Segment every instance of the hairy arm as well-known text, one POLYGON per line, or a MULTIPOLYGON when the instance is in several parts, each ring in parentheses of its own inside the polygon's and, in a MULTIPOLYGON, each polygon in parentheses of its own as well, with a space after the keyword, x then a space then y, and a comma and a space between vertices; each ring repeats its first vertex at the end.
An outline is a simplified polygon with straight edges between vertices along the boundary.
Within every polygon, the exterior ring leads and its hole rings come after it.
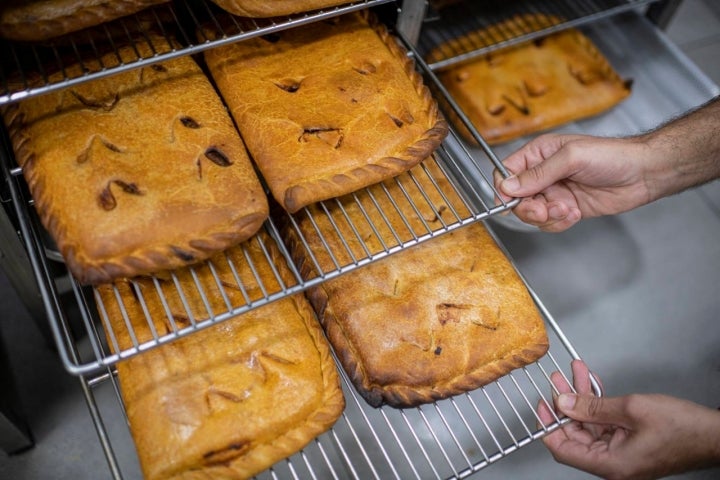
POLYGON ((720 178, 720 97, 717 97, 706 104, 683 116, 673 120, 637 138, 648 147, 654 158, 649 158, 648 173, 648 183, 652 198, 656 199, 720 178))
POLYGON ((523 199, 514 210, 519 219, 548 231, 563 231, 583 218, 620 213, 720 177, 720 96, 709 102, 644 134, 620 138, 606 138, 583 135, 546 134, 537 137, 505 159, 504 164, 513 175, 504 180, 496 173, 495 179, 501 197, 518 197, 523 199))

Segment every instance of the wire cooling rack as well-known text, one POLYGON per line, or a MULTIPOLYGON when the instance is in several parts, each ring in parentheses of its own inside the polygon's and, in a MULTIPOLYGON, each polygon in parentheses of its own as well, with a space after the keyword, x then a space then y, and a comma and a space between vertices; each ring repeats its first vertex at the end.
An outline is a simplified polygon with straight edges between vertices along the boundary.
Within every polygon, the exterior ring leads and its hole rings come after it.
MULTIPOLYGON (((113 367, 115 363, 233 317, 442 234, 510 209, 515 202, 496 202, 492 180, 482 173, 486 162, 503 171, 493 152, 478 138, 486 158, 442 146, 426 163, 395 179, 382 193, 360 191, 351 200, 366 209, 367 217, 389 218, 434 208, 432 201, 416 200, 441 195, 449 205, 443 215, 431 215, 421 227, 392 232, 381 240, 382 248, 351 255, 349 260, 338 261, 334 270, 317 272, 317 276, 306 281, 293 269, 294 281, 278 279, 246 296, 244 305, 229 305, 221 311, 207 310, 207 315, 189 316, 189 321, 175 324, 168 331, 143 337, 130 332, 113 332, 104 316, 106 307, 95 289, 82 286, 69 277, 70 290, 65 294, 58 289, 57 264, 45 256, 48 246, 32 210, 32 201, 22 180, 22 172, 14 165, 8 141, 3 137, 2 168, 18 218, 18 229, 24 239, 65 368, 80 380, 102 446, 114 478, 135 478, 140 476, 136 461, 118 461, 118 449, 132 444, 123 414, 123 406, 113 367), (129 348, 119 348, 118 336, 122 334, 134 339, 129 348), (404 195, 408 189, 420 191, 420 195, 404 195), (109 395, 113 402, 97 401, 109 395)), ((543 358, 477 390, 442 401, 410 409, 370 408, 354 389, 344 372, 340 369, 347 406, 337 424, 298 453, 278 463, 258 478, 465 478, 553 430, 567 420, 555 417, 551 423, 542 423, 536 413, 536 404, 552 402, 551 371, 564 371, 578 355, 530 286, 528 288, 549 326, 550 350, 543 358)), ((257 23, 230 22, 236 30, 224 32, 216 42, 192 42, 189 29, 172 32, 185 43, 181 49, 92 74, 51 84, 34 83, 47 75, 43 63, 33 66, 34 58, 81 56, 86 51, 77 44, 34 47, 12 45, 12 48, 31 48, 31 54, 14 52, 6 57, 0 81, 0 104, 66 87, 71 84, 210 48, 225 42, 232 42, 386 2, 364 1, 306 16, 257 23), (20 87, 8 72, 33 72, 21 76, 20 87)), ((255 238, 250 242, 270 241, 293 268, 290 254, 282 240, 281 229, 295 226, 302 215, 326 215, 330 223, 346 221, 342 213, 336 218, 334 201, 327 201, 310 213, 307 209, 294 216, 274 216, 263 226, 270 240, 255 238)), ((158 23, 169 14, 180 26, 215 13, 209 3, 201 2, 172 2, 168 11, 152 12, 158 23)), ((436 65, 426 65, 419 50, 407 45, 424 76, 433 84, 436 65)), ((151 281, 158 290, 181 288, 171 275, 151 281)), ((247 255, 239 255, 241 265, 230 265, 226 268, 253 271, 247 255)), ((200 297, 208 286, 197 280, 189 287, 200 297)), ((222 258, 195 267, 214 273, 216 261, 232 262, 222 258)), ((327 254, 347 259, 347 253, 310 252, 310 256, 327 254)), ((439 86, 440 101, 456 107, 439 86)), ((137 17, 132 20, 142 27, 155 20, 137 17)), ((597 2, 587 0, 580 5, 599 5, 593 16, 604 8, 597 2)), ((622 2, 621 8, 646 2, 622 2)), ((136 28, 125 23, 120 29, 136 28)), ((434 28, 430 18, 425 28, 434 28)), ((388 230, 375 224, 375 230, 388 230)))
MULTIPOLYGON (((549 317, 550 351, 538 361, 514 371, 494 382, 471 392, 414 408, 370 407, 355 390, 346 374, 340 370, 346 408, 332 428, 309 443, 303 450, 277 463, 256 477, 262 479, 412 479, 435 479, 466 478, 558 428, 569 420, 555 416, 550 422, 542 422, 536 412, 537 404, 551 405, 555 390, 550 381, 550 373, 557 371, 571 384, 571 376, 566 372, 570 363, 577 356, 549 317)), ((126 448, 133 444, 125 420, 123 406, 116 377, 110 372, 89 381, 82 379, 100 438, 114 479, 139 478, 141 474, 137 458, 126 448)))
POLYGON ((145 9, 140 12, 94 27, 43 42, 13 42, 0 39, 0 49, 3 53, 0 59, 0 105, 68 87, 91 80, 183 56, 195 54, 214 47, 272 33, 358 10, 381 5, 392 0, 361 0, 307 13, 264 19, 241 18, 227 13, 208 0, 176 0, 145 9), (119 44, 143 43, 154 35, 160 35, 177 47, 169 51, 160 49, 147 54, 137 48, 135 57, 119 56, 119 44), (101 58, 104 54, 115 52, 119 63, 111 66, 103 65, 101 58), (215 31, 212 40, 198 35, 202 25, 207 25, 215 31), (66 67, 75 63, 86 66, 83 72, 71 74, 66 67))
POLYGON ((463 1, 448 7, 429 12, 420 32, 417 47, 419 54, 428 58, 429 68, 436 71, 509 46, 532 40, 569 27, 578 27, 622 12, 641 8, 658 0, 514 0, 511 5, 502 0, 487 0, 482 2, 463 1), (472 35, 479 31, 485 31, 484 35, 472 35), (441 51, 436 48, 442 45, 447 45, 441 51))

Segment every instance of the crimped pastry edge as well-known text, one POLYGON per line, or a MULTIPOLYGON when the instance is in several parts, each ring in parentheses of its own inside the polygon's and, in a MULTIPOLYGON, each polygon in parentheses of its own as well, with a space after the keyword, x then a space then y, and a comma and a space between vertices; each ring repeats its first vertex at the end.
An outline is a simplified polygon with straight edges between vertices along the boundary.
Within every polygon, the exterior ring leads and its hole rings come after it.
POLYGON ((325 288, 322 285, 308 289, 307 296, 316 310, 327 335, 335 349, 340 361, 358 392, 372 407, 379 407, 384 404, 397 408, 415 407, 422 404, 430 403, 474 390, 500 378, 515 369, 525 366, 542 357, 548 351, 549 343, 538 343, 515 350, 506 356, 491 363, 483 365, 481 369, 450 378, 440 384, 421 386, 411 386, 395 384, 379 385, 370 382, 351 343, 347 341, 347 337, 334 313, 327 309, 329 299, 325 288))
POLYGON ((352 186, 354 191, 407 171, 428 157, 438 148, 449 132, 449 127, 439 110, 437 103, 422 77, 416 70, 414 61, 407 52, 390 33, 385 25, 370 11, 366 9, 353 13, 364 19, 380 38, 394 57, 401 63, 430 117, 435 119, 434 125, 412 144, 408 145, 400 155, 380 158, 374 163, 355 168, 340 175, 296 185, 286 190, 280 202, 289 213, 295 213, 303 207, 320 200, 325 200, 348 193, 348 186, 352 186), (318 191, 322 198, 318 199, 318 191))
MULTIPOLYGON (((329 298, 323 284, 306 289, 305 294, 313 307, 340 362, 359 394, 372 406, 377 408, 386 405, 397 408, 414 407, 448 398, 455 395, 469 392, 495 381, 513 370, 527 365, 541 358, 549 349, 549 342, 545 336, 546 341, 524 346, 509 353, 504 357, 491 363, 483 365, 481 369, 471 372, 466 372, 456 377, 447 380, 441 384, 422 386, 409 386, 393 384, 387 385, 379 385, 369 382, 352 344, 348 342, 347 337, 333 312, 328 310, 329 298)), ((310 260, 304 253, 303 245, 293 229, 286 229, 284 235, 294 261, 302 277, 307 279, 314 270, 310 260)))
MULTIPOLYGON (((423 80, 422 76, 415 68, 415 62, 387 29, 371 11, 366 9, 346 14, 358 16, 372 28, 390 51, 391 55, 399 61, 412 84, 430 118, 435 120, 418 139, 407 145, 399 155, 378 158, 372 163, 366 164, 338 174, 294 185, 284 190, 272 191, 273 197, 288 213, 295 213, 306 206, 319 201, 326 200, 350 193, 400 174, 408 170, 430 156, 434 150, 438 148, 449 132, 448 124, 441 112, 430 90, 423 80)), ((202 32, 211 37, 217 32, 210 27, 202 32)))
MULTIPOLYGON (((324 389, 323 402, 301 424, 266 443, 256 447, 253 451, 253 460, 244 471, 247 475, 241 478, 248 478, 269 468, 276 462, 291 455, 305 447, 311 441, 328 430, 340 416, 345 406, 345 401, 336 364, 332 355, 331 348, 317 319, 314 311, 301 292, 279 301, 290 301, 301 318, 312 341, 320 357, 321 371, 324 389)), ((273 263, 286 284, 291 284, 294 280, 284 259, 277 249, 270 242, 268 252, 273 263)), ((204 473, 209 479, 219 475, 223 478, 240 478, 230 462, 225 466, 218 465, 206 468, 204 473)), ((116 301, 112 286, 108 284, 98 287, 98 292, 110 302, 116 301)), ((118 374, 121 380, 132 374, 129 360, 118 363, 118 374)), ((174 474, 170 478, 176 480, 198 479, 196 470, 182 473, 174 474)), ((128 290, 129 298, 134 301, 135 296, 128 290)), ((109 343, 111 349, 114 342, 109 343)), ((263 232, 258 235, 267 235, 263 232)))
MULTIPOLYGON (((24 117, 18 104, 14 103, 3 107, 0 112, 4 119, 15 154, 16 161, 21 167, 35 204, 35 208, 43 225, 51 235, 65 262, 68 269, 81 284, 90 285, 108 282, 118 278, 148 274, 195 264, 207 259, 213 254, 243 241, 258 231, 268 216, 268 208, 235 219, 225 231, 213 233, 201 238, 193 238, 182 244, 171 244, 142 249, 131 254, 111 259, 97 260, 85 258, 77 253, 77 245, 68 243, 65 229, 60 225, 52 202, 46 197, 44 183, 34 168, 36 155, 32 148, 31 139, 24 129, 24 117)), ((163 45, 167 43, 163 38, 152 36, 153 45, 163 45)), ((118 48, 118 56, 132 46, 118 48)))
MULTIPOLYGON (((630 95, 632 80, 623 79, 610 63, 607 58, 589 38, 576 28, 567 28, 557 33, 572 33, 579 46, 583 49, 592 57, 608 80, 625 86, 625 93, 618 95, 616 102, 609 105, 599 105, 594 108, 587 108, 579 113, 569 111, 563 116, 541 128, 512 130, 508 129, 503 133, 494 135, 484 134, 480 126, 474 125, 488 145, 495 146, 527 135, 554 128, 572 121, 595 116, 605 111, 619 103, 630 95)), ((482 29, 473 31, 447 41, 433 48, 426 56, 428 62, 440 61, 452 56, 454 51, 462 48, 463 43, 467 43, 468 39, 488 37, 492 31, 510 29, 520 21, 521 28, 519 34, 526 34, 555 25, 562 23, 563 19, 553 15, 547 15, 540 13, 524 13, 492 25, 482 29), (533 25, 537 25, 538 29, 529 28, 533 25)), ((464 140, 471 145, 478 146, 477 141, 454 111, 450 110, 448 115, 450 120, 464 140)), ((477 58, 472 59, 445 67, 437 71, 440 79, 465 65, 472 64, 477 58)), ((510 50, 523 47, 523 43, 506 48, 510 50)), ((473 122, 471 113, 468 118, 473 122)), ((471 44, 477 43, 470 40, 471 44)))

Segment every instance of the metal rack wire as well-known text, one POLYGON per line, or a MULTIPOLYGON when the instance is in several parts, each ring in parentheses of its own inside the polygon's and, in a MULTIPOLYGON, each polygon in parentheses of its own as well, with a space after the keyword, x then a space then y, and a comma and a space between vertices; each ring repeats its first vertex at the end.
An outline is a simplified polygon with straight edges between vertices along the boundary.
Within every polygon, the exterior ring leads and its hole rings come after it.
POLYGON ((280 17, 251 19, 233 16, 206 0, 184 0, 160 4, 137 13, 96 27, 69 34, 57 39, 39 43, 18 43, 0 39, 0 49, 3 53, 0 63, 0 105, 49 92, 64 89, 83 82, 179 57, 198 53, 210 48, 280 31, 316 21, 391 2, 393 0, 362 0, 308 13, 280 17), (170 51, 156 51, 149 55, 143 55, 136 49, 136 57, 122 60, 118 53, 119 43, 132 44, 139 40, 149 41, 153 34, 158 34, 165 38, 173 38, 178 46, 170 51), (100 58, 103 54, 115 52, 119 64, 111 66, 102 65, 100 58), (74 62, 86 66, 80 74, 69 74, 66 67, 74 62), (198 33, 201 25, 209 25, 214 32, 212 40, 198 33), (50 79, 51 74, 61 72, 59 78, 50 79))
POLYGON ((451 6, 429 12, 421 30, 417 47, 418 53, 424 57, 431 56, 428 60, 429 68, 434 71, 469 60, 496 50, 544 36, 569 27, 577 27, 613 15, 653 3, 658 0, 561 0, 553 1, 521 0, 513 1, 511 7, 501 0, 492 0, 480 2, 463 1, 451 6), (452 47, 438 52, 437 47, 448 44, 452 47), (479 31, 486 31, 485 35, 468 35, 479 31))
MULTIPOLYGON (((540 360, 509 374, 497 381, 471 392, 414 408, 398 409, 385 406, 378 408, 370 407, 355 390, 346 374, 341 369, 341 382, 346 401, 345 411, 332 428, 312 441, 302 450, 276 464, 255 478, 262 479, 293 478, 332 479, 411 479, 427 479, 466 478, 563 425, 568 419, 555 416, 549 421, 542 421, 535 410, 539 404, 549 405, 553 394, 557 392, 550 380, 551 373, 557 371, 571 384, 567 367, 577 354, 566 348, 567 340, 558 335, 554 327, 549 330, 550 351, 540 360)), ((119 462, 112 445, 129 441, 129 431, 106 428, 101 419, 124 408, 115 376, 110 372, 87 383, 88 399, 98 417, 96 425, 106 446, 106 455, 115 479, 140 477, 137 462, 119 462), (102 402, 113 412, 103 412, 98 409, 96 397, 114 397, 112 402, 102 402)))
MULTIPOLYGON (((97 27, 70 34, 58 39, 41 43, 18 43, 0 39, 0 49, 3 53, 0 63, 0 105, 68 87, 94 79, 182 56, 195 54, 211 48, 275 32, 354 11, 393 2, 389 0, 363 0, 306 14, 293 15, 281 18, 259 19, 240 18, 226 13, 207 0, 180 0, 159 5, 97 27), (180 46, 169 51, 137 56, 113 66, 105 66, 98 60, 104 52, 117 52, 118 41, 132 42, 140 38, 147 40, 153 33, 176 39, 180 46), (60 79, 49 80, 52 73, 65 72, 67 65, 78 62, 89 67, 82 74, 61 75, 60 79), (212 38, 197 35, 200 25, 211 25, 214 31, 212 38)), ((457 6, 429 12, 422 27, 421 41, 417 46, 419 54, 425 55, 435 46, 465 32, 455 30, 460 23, 467 32, 511 19, 508 28, 495 31, 492 37, 480 43, 464 43, 461 49, 431 62, 430 66, 433 70, 457 63, 493 50, 538 37, 559 29, 576 26, 651 3, 658 0, 597 0, 542 2, 523 0, 515 2, 510 10, 502 0, 488 2, 461 2, 457 6), (554 16, 557 20, 551 25, 527 24, 522 15, 527 13, 554 16), (527 26, 535 31, 529 34, 527 26)), ((411 5, 419 0, 404 0, 411 5)))
MULTIPOLYGON (((381 248, 350 254, 350 260, 337 261, 335 270, 319 272, 308 281, 295 270, 293 283, 278 278, 268 286, 257 277, 254 282, 262 285, 259 295, 246 295, 244 305, 230 304, 220 312, 208 308, 207 314, 171 328, 166 334, 155 332, 147 339, 130 332, 114 332, 107 322, 106 305, 95 289, 81 286, 70 277, 70 295, 60 294, 52 262, 47 256, 42 231, 32 213, 32 201, 22 180, 22 172, 14 165, 8 140, 3 138, 0 162, 24 240, 65 369, 79 378, 114 478, 133 477, 116 462, 111 435, 105 427, 95 396, 106 390, 113 391, 121 410, 123 406, 112 367, 115 363, 302 290, 452 230, 511 209, 515 202, 495 203, 493 181, 484 173, 487 163, 503 171, 492 150, 477 136, 486 158, 443 145, 430 160, 396 179, 382 193, 384 200, 379 201, 375 192, 359 191, 350 200, 366 210, 366 217, 400 218, 400 225, 408 214, 435 207, 428 198, 440 194, 449 206, 441 222, 426 222, 421 228, 381 235, 381 248), (117 336, 122 333, 134 338, 131 348, 120 349, 117 336), (426 205, 402 193, 408 189, 418 190, 426 205), (77 310, 79 322, 69 318, 69 310, 77 310)), ((549 325, 550 352, 539 361, 473 392, 413 409, 371 408, 358 395, 340 368, 348 407, 335 426, 300 452, 274 466, 260 478, 465 478, 560 426, 565 420, 555 417, 550 424, 540 422, 534 409, 538 402, 548 402, 551 390, 550 371, 563 371, 577 353, 529 286, 528 288, 549 325)), ((233 42, 387 2, 366 0, 309 15, 247 23, 237 20, 217 22, 232 29, 218 34, 218 40, 194 42, 194 30, 186 26, 220 13, 205 2, 176 2, 153 11, 149 21, 164 29, 168 15, 179 27, 172 33, 183 42, 182 48, 108 69, 96 69, 93 73, 55 83, 42 82, 49 76, 44 59, 61 59, 69 52, 74 60, 82 59, 88 50, 78 44, 33 47, 9 45, 11 51, 0 74, 0 105, 88 80, 233 42), (22 72, 19 85, 10 72, 22 72)), ((263 226, 270 240, 293 269, 292 258, 281 233, 282 228, 296 228, 301 217, 326 216, 331 224, 347 218, 333 199, 294 215, 275 215, 263 226)), ((423 44, 417 50, 404 40, 424 76, 444 94, 432 71, 439 66, 423 61, 423 44)), ((213 273, 217 266, 212 262, 227 262, 229 270, 253 270, 252 264, 235 265, 230 258, 221 256, 195 268, 208 270, 216 285, 223 285, 213 273)), ((607 10, 590 0, 566 3, 597 6, 592 15, 646 3, 642 1, 615 2, 607 10)), ((347 252, 335 252, 331 242, 324 242, 321 252, 303 244, 309 256, 329 255, 335 258, 348 258, 347 252)), ((128 34, 148 26, 146 17, 132 17, 118 27, 128 34)), ((168 282, 152 281, 158 291, 180 288, 170 272, 168 282)), ((206 286, 193 275, 198 296, 202 296, 206 286)), ((97 40, 89 40, 91 54, 97 54, 97 40)), ((450 143, 461 144, 453 130, 450 143)), ((457 108, 450 98, 442 98, 452 108, 457 108)), ((388 229, 377 225, 372 230, 376 232, 388 229)), ((584 21, 578 12, 574 22, 584 21)), ((62 60, 54 69, 63 70, 62 60)), ((423 28, 434 28, 431 20, 423 28)))
MULTIPOLYGON (((244 293, 244 302, 232 305, 221 311, 207 310, 200 319, 187 310, 182 315, 190 321, 173 323, 168 333, 153 332, 152 336, 143 338, 137 335, 127 321, 128 331, 116 332, 110 327, 106 314, 107 306, 94 288, 84 287, 70 277, 72 298, 61 295, 51 272, 52 268, 45 254, 42 231, 30 209, 31 200, 25 191, 20 169, 11 169, 9 147, 6 139, 2 167, 9 182, 11 195, 36 276, 44 281, 39 283, 61 359, 69 372, 76 375, 89 375, 120 360, 169 342, 337 276, 444 233, 511 208, 514 202, 489 203, 481 192, 495 187, 478 166, 468 171, 468 166, 477 165, 477 160, 468 158, 461 162, 443 147, 430 159, 409 172, 391 180, 391 188, 383 188, 384 200, 378 201, 377 196, 366 189, 352 195, 353 201, 364 208, 368 218, 385 218, 387 231, 391 219, 407 226, 404 232, 393 230, 383 235, 378 232, 382 226, 373 226, 382 248, 355 253, 351 260, 336 264, 336 269, 319 272, 313 279, 302 279, 295 269, 295 282, 288 284, 278 276, 273 280, 264 280, 257 276, 249 281, 258 286, 252 296, 246 293, 251 288, 247 280, 238 279, 238 286, 244 293), (75 355, 71 354, 76 340, 64 338, 60 326, 64 318, 67 304, 80 306, 77 337, 89 340, 75 355), (407 217, 421 211, 432 211, 435 207, 429 199, 440 195, 445 199, 447 211, 453 213, 440 222, 426 222, 418 227, 411 227, 407 217), (116 340, 121 333, 132 338, 132 346, 120 350, 116 340), (98 325, 105 327, 110 343, 98 331, 98 325), (407 193, 407 188, 417 191, 414 201, 407 193), (475 187, 479 181, 485 185, 481 191, 475 187)), ((156 290, 166 304, 167 295, 198 296, 207 302, 205 292, 212 287, 225 288, 215 272, 220 266, 231 271, 255 271, 256 267, 249 262, 247 253, 232 258, 224 254, 189 269, 195 281, 188 292, 181 287, 174 272, 152 278, 156 290), (204 284, 196 275, 202 268, 211 272, 204 284)), ((288 264, 292 267, 292 259, 279 231, 284 223, 299 232, 298 222, 305 216, 315 222, 338 222, 332 217, 342 215, 333 207, 337 199, 319 203, 313 211, 307 208, 292 216, 282 212, 271 216, 264 227, 274 245, 278 247, 288 264)), ((348 257, 341 245, 356 242, 357 238, 347 238, 339 245, 332 246, 327 243, 314 251, 306 244, 307 257, 329 255, 335 258, 348 257)), ((258 236, 237 248, 246 250, 251 242, 263 242, 258 236)), ((120 296, 115 295, 121 311, 125 309, 120 296)), ((338 230, 324 235, 348 235, 338 230)), ((147 315, 148 326, 153 324, 153 318, 147 315)), ((272 259, 266 254, 265 261, 272 265, 272 259)), ((266 253, 269 247, 260 245, 266 253)), ((363 227, 353 226, 355 232, 363 227)))

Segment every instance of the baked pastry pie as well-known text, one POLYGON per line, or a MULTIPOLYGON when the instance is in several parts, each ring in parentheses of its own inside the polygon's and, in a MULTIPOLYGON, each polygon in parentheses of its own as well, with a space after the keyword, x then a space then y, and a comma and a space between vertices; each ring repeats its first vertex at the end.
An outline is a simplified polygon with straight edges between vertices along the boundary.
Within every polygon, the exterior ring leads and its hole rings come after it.
MULTIPOLYGON (((631 94, 631 83, 621 78, 591 40, 577 29, 567 29, 535 40, 492 52, 464 63, 438 71, 439 79, 486 142, 493 145, 552 128, 573 121, 597 115, 613 107, 631 94)), ((430 59, 446 58, 464 43, 484 45, 489 43, 485 37, 492 36, 490 30, 474 32, 440 46, 429 55, 430 59)), ((520 28, 543 27, 558 22, 550 17, 539 15, 506 21, 507 25, 501 25, 490 27, 496 30, 516 31, 520 28)), ((475 141, 462 123, 453 118, 468 141, 475 141)))
MULTIPOLYGON (((309 442, 332 426, 344 409, 344 401, 337 370, 325 337, 303 294, 295 294, 119 362, 117 368, 121 393, 143 474, 148 480, 203 478, 241 479, 249 478, 300 450, 309 442)), ((124 350, 203 320, 222 313, 246 304, 245 293, 251 300, 261 297, 255 275, 247 266, 245 255, 253 262, 256 273, 270 291, 280 288, 260 245, 261 240, 272 253, 280 276, 287 285, 292 285, 292 277, 265 234, 229 250, 227 254, 237 271, 232 271, 223 254, 213 257, 214 275, 206 265, 193 270, 204 290, 202 299, 190 269, 179 269, 175 279, 157 279, 158 287, 148 278, 98 286, 96 291, 102 301, 101 318, 110 325, 108 341, 114 351, 124 350), (239 276, 246 291, 240 289, 235 273, 239 276), (130 335, 127 324, 132 325, 135 341, 130 335), (218 279, 225 295, 218 289, 218 279)))
POLYGON ((235 15, 250 17, 268 17, 286 15, 314 10, 348 3, 347 0, 211 0, 216 4, 223 9, 235 15))
MULTIPOLYGON (((240 137, 222 103, 206 76, 189 56, 91 81, 12 104, 3 110, 18 163, 21 167, 41 219, 74 276, 82 283, 97 283, 120 277, 128 277, 196 263, 253 235, 268 216, 267 199, 240 137)), ((152 48, 145 42, 117 49, 119 57, 136 59, 135 49, 148 57, 155 51, 166 51, 171 47, 162 38, 154 38, 152 48)), ((106 68, 117 64, 118 59, 114 53, 102 57, 106 68)), ((73 64, 64 71, 71 76, 82 74, 82 66, 73 64)))
MULTIPOLYGON (((373 406, 385 404, 395 407, 415 406, 473 390, 540 358, 548 350, 548 339, 543 321, 525 286, 508 260, 481 223, 473 223, 398 252, 310 288, 307 294, 343 367, 359 393, 373 406)), ((419 173, 414 178, 423 184, 427 199, 412 188, 413 182, 396 183, 392 181, 369 187, 373 200, 344 197, 325 206, 334 218, 351 218, 353 228, 343 222, 328 223, 315 205, 307 209, 315 212, 314 222, 301 217, 297 231, 289 228, 286 235, 302 275, 308 279, 317 276, 315 265, 328 272, 362 257, 362 251, 378 252, 393 246, 396 235, 403 243, 427 231, 435 232, 467 215, 456 207, 448 188, 435 189, 434 183, 419 173), (395 208, 384 192, 386 188, 394 199, 403 199, 406 192, 410 199, 397 201, 406 221, 390 215, 384 219, 374 213, 372 203, 384 203, 382 211, 393 212, 395 208)))
POLYGON ((31 0, 4 0, 0 6, 0 36, 14 41, 37 41, 46 40, 116 19, 139 11, 154 5, 168 2, 169 0, 31 0))
POLYGON ((406 53, 382 25, 374 21, 369 12, 361 11, 352 14, 205 51, 206 62, 220 92, 231 112, 253 158, 276 200, 290 213, 314 202, 342 195, 406 171, 430 155, 447 134, 447 125, 438 113, 437 106, 406 53))

